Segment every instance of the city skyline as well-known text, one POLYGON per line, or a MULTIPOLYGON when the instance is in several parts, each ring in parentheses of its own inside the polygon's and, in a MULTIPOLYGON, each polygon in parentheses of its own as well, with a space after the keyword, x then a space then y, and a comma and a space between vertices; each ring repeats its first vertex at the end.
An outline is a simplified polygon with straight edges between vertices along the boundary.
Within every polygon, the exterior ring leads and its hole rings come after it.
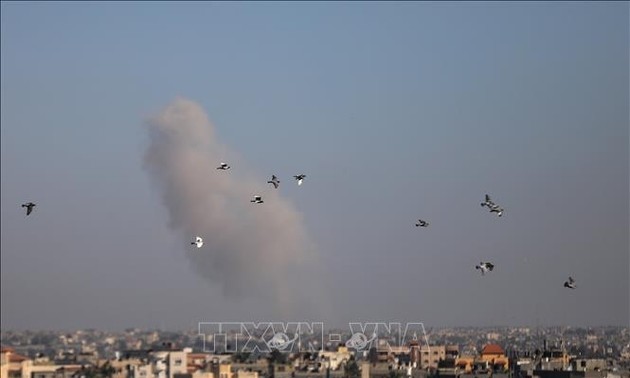
POLYGON ((1 46, 1 312, 3 329, 151 328, 188 329, 203 321, 321 321, 339 327, 353 321, 420 322, 432 327, 514 325, 630 325, 629 199, 628 2, 494 3, 203 3, 2 3, 1 46), (156 125, 163 125, 184 139, 160 138, 158 164, 148 163, 156 125), (506 210, 500 218, 479 205, 487 193, 506 210), (474 267, 489 260, 495 268, 482 276, 474 267), (203 232, 204 247, 193 250, 189 242, 203 232), (38 204, 27 218, 21 204, 30 201, 38 204), (577 281, 575 291, 562 286, 570 275, 577 281), (277 189, 266 183, 273 174, 281 180, 277 189), (252 195, 263 195, 264 204, 250 204, 252 195), (292 175, 306 174, 303 185, 297 186, 292 175), (228 171, 215 170, 224 161, 232 165, 228 171), (427 227, 414 227, 419 218, 429 222, 427 227), (175 164, 182 155, 194 159, 175 164))

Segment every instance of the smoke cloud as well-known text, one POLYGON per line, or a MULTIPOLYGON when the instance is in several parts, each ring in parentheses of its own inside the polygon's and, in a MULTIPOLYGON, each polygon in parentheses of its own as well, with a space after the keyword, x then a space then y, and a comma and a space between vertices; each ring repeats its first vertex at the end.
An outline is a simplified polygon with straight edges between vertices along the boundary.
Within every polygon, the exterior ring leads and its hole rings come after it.
POLYGON ((303 281, 318 263, 316 248, 309 238, 299 212, 263 179, 256 178, 235 161, 235 155, 217 140, 213 126, 202 108, 193 101, 178 98, 148 121, 149 145, 145 155, 144 166, 158 190, 169 215, 169 227, 181 237, 183 247, 195 270, 212 284, 220 285, 226 297, 261 296, 271 299, 284 310, 305 300, 312 301, 304 290, 296 289, 311 287, 310 283, 303 281), (197 234, 204 239, 204 246, 199 249, 189 244, 197 234), (254 195, 263 195, 264 204, 255 204, 250 202, 254 195), (215 169, 223 160, 233 167, 225 171, 215 169))

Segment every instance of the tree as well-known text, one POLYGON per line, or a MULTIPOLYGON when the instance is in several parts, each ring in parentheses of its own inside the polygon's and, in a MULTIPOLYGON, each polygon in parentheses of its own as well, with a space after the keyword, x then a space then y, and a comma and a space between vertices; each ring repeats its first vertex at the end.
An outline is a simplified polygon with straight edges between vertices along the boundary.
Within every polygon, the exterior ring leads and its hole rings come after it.
POLYGON ((273 363, 284 364, 286 363, 286 355, 278 350, 277 349, 273 349, 271 353, 269 355, 268 360, 273 363))
POLYGON ((275 377, 275 365, 278 364, 282 364, 286 363, 286 357, 283 353, 276 349, 273 349, 271 353, 267 356, 268 365, 269 377, 271 378, 275 377))
POLYGON ((249 358, 251 354, 250 352, 246 352, 242 351, 244 352, 238 352, 233 355, 232 360, 237 363, 246 363, 249 358))
POLYGON ((116 371, 114 367, 110 365, 109 361, 106 361, 100 368, 98 372, 98 374, 104 377, 111 378, 116 371))
POLYGON ((347 378, 359 378, 361 374, 360 373, 359 367, 355 360, 351 358, 351 360, 347 362, 344 366, 344 377, 347 378))

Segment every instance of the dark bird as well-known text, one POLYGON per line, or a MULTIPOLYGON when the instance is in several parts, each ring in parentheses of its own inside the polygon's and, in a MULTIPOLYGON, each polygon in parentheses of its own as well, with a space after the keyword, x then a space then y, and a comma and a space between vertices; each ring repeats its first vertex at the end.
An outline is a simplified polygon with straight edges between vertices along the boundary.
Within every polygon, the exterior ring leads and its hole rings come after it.
POLYGON ((278 188, 280 181, 275 175, 272 175, 272 176, 271 180, 267 182, 273 184, 276 189, 278 188))
POLYGON ((572 289, 575 289, 576 287, 574 279, 571 276, 570 278, 569 276, 568 281, 565 281, 564 286, 565 287, 572 289))
POLYGON ((263 201, 261 196, 256 195, 250 202, 255 203, 257 203, 260 204, 265 202, 263 201))
POLYGON ((414 225, 417 227, 426 227, 430 224, 429 223, 423 220, 419 219, 418 218, 418 222, 414 225))
POLYGON ((28 203, 22 204, 21 207, 25 207, 27 208, 26 213, 27 216, 30 215, 33 210, 33 209, 36 205, 35 203, 29 202, 28 203))
POLYGON ((219 167, 215 168, 221 170, 226 170, 230 169, 230 166, 227 164, 222 162, 219 167))

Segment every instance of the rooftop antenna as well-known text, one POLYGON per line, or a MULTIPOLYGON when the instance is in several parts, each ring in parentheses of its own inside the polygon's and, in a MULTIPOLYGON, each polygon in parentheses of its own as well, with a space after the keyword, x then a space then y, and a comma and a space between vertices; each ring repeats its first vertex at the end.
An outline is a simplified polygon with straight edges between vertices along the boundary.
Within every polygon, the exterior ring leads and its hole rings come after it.
POLYGON ((537 344, 537 348, 540 348, 541 341, 540 324, 538 316, 536 319, 536 328, 537 344))

